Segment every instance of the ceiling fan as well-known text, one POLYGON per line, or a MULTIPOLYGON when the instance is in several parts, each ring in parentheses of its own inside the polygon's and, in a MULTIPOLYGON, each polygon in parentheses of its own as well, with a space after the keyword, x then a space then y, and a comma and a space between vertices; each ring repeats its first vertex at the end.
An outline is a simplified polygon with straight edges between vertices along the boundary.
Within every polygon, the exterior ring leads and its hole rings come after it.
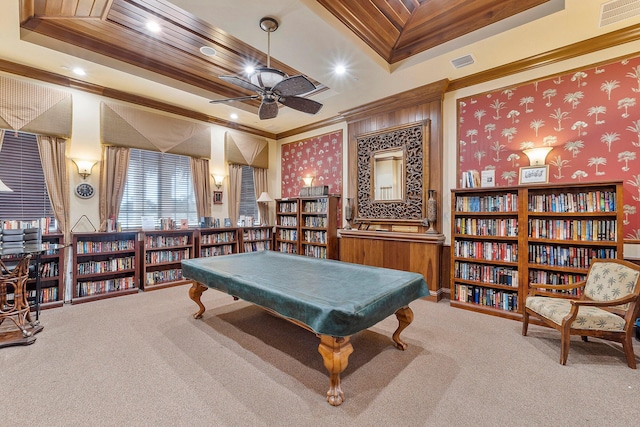
POLYGON ((275 31, 279 25, 275 18, 265 17, 260 20, 260 28, 268 33, 268 45, 267 66, 256 68, 247 80, 234 75, 222 75, 220 79, 256 93, 255 95, 209 101, 213 103, 228 102, 262 98, 258 113, 260 120, 275 118, 278 113, 278 103, 296 110, 311 114, 317 114, 323 105, 316 101, 299 96, 315 90, 316 86, 306 77, 302 75, 289 76, 281 70, 270 67, 270 33, 275 31))

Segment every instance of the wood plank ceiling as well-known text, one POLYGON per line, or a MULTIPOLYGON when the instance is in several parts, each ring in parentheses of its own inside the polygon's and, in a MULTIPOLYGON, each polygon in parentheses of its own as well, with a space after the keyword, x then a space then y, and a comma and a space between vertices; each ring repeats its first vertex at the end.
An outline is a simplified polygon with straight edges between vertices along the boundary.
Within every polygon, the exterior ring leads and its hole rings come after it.
MULTIPOLYGON (((164 0, 21 0, 21 28, 25 30, 133 65, 156 74, 203 90, 212 98, 247 96, 253 93, 211 76, 238 73, 248 61, 261 64, 266 64, 266 54, 164 0), (151 34, 144 27, 150 19, 159 22, 163 29, 162 33, 151 34), (203 46, 211 46, 218 52, 214 58, 202 55, 198 49, 203 46)), ((316 0, 390 64, 394 63, 550 0, 316 0)), ((301 73, 272 57, 271 66, 291 75, 301 73)), ((322 91, 327 89, 312 76, 308 76, 322 91)), ((255 101, 250 101, 254 107, 259 104, 255 101)))

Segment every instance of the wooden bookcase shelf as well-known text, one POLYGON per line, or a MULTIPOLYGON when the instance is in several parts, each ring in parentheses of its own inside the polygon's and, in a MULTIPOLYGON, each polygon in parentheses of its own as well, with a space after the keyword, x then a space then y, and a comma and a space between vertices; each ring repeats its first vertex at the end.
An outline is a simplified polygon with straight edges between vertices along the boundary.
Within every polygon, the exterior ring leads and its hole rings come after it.
POLYGON ((137 266, 139 255, 138 232, 117 232, 115 233, 74 233, 72 246, 73 252, 73 292, 72 303, 81 303, 104 298, 139 292, 139 279, 137 266))
POLYGON ((190 283, 182 277, 181 260, 195 257, 195 252, 194 230, 159 230, 155 231, 146 231, 141 234, 142 257, 140 262, 141 266, 142 289, 145 291, 190 283))
POLYGON ((551 185, 462 189, 452 190, 451 305, 458 307, 519 320, 530 283, 564 284, 584 280, 592 258, 622 258, 623 252, 623 195, 621 182, 603 182, 599 183, 578 183, 571 186, 551 185))
POLYGON ((225 255, 236 253, 238 253, 238 228, 205 228, 203 229, 199 229, 196 238, 196 257, 205 257, 225 255))
POLYGON ((273 247, 273 226, 255 226, 253 227, 239 227, 238 232, 240 237, 239 244, 239 252, 253 252, 267 250, 271 250, 273 247))
MULTIPOLYGON (((40 308, 44 309, 57 307, 61 307, 64 302, 64 282, 60 276, 63 252, 58 249, 53 250, 49 250, 40 255, 40 308)), ((42 240, 43 244, 49 244, 63 245, 63 235, 59 233, 42 234, 42 240)), ((28 284, 28 288, 35 298, 35 290, 36 286, 35 279, 31 279, 28 284)))
POLYGON ((338 195, 326 195, 328 196, 307 197, 280 199, 276 200, 276 225, 275 250, 288 253, 293 253, 318 258, 339 259, 338 254, 337 223, 338 195))

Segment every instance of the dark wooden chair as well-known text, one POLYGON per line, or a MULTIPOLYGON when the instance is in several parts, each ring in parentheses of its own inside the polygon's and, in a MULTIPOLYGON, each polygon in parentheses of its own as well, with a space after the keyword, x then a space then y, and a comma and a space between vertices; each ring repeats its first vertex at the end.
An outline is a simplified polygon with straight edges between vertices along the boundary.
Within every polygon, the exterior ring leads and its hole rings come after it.
POLYGON ((523 323, 522 334, 526 336, 530 315, 534 316, 546 325, 556 329, 561 333, 561 344, 560 363, 565 366, 569 350, 571 335, 580 335, 585 342, 590 336, 621 343, 629 367, 636 369, 636 363, 632 343, 633 325, 638 312, 640 295, 640 267, 630 262, 614 259, 597 259, 592 262, 585 281, 569 285, 531 284, 523 312, 523 323), (582 292, 581 297, 571 297, 557 291, 566 291, 576 289, 582 292))

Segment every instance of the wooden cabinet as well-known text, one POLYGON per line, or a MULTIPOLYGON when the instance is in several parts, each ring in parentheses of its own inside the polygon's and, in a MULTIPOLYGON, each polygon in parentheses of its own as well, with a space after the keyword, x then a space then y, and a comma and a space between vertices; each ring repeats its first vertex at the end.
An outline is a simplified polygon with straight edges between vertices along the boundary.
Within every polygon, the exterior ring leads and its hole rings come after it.
POLYGON ((299 249, 300 254, 317 258, 338 259, 337 224, 337 208, 339 196, 335 195, 311 197, 300 198, 299 235, 300 244, 299 249))
POLYGON ((139 256, 138 232, 118 232, 116 233, 74 233, 72 246, 73 250, 73 265, 72 280, 73 292, 72 303, 77 303, 138 292, 139 288, 139 282, 137 265, 139 256))
POLYGON ((208 257, 238 253, 238 229, 234 228, 207 228, 205 229, 199 229, 196 238, 196 257, 208 257))
POLYGON ((622 226, 622 182, 605 182, 567 186, 549 185, 452 190, 451 305, 510 318, 520 318, 530 283, 564 284, 584 280, 592 258, 622 258, 623 251, 622 226))
POLYGON ((156 231, 144 231, 141 239, 143 255, 141 259, 141 273, 143 290, 157 289, 184 284, 190 282, 182 277, 181 260, 195 258, 194 230, 160 230, 156 231))
POLYGON ((299 199, 276 199, 276 206, 275 251, 294 254, 299 254, 299 227, 300 223, 299 212, 299 199))
POLYGON ((240 245, 239 243, 240 252, 252 252, 270 250, 273 248, 273 231, 272 226, 257 226, 253 227, 243 227, 239 228, 240 238, 240 245))

